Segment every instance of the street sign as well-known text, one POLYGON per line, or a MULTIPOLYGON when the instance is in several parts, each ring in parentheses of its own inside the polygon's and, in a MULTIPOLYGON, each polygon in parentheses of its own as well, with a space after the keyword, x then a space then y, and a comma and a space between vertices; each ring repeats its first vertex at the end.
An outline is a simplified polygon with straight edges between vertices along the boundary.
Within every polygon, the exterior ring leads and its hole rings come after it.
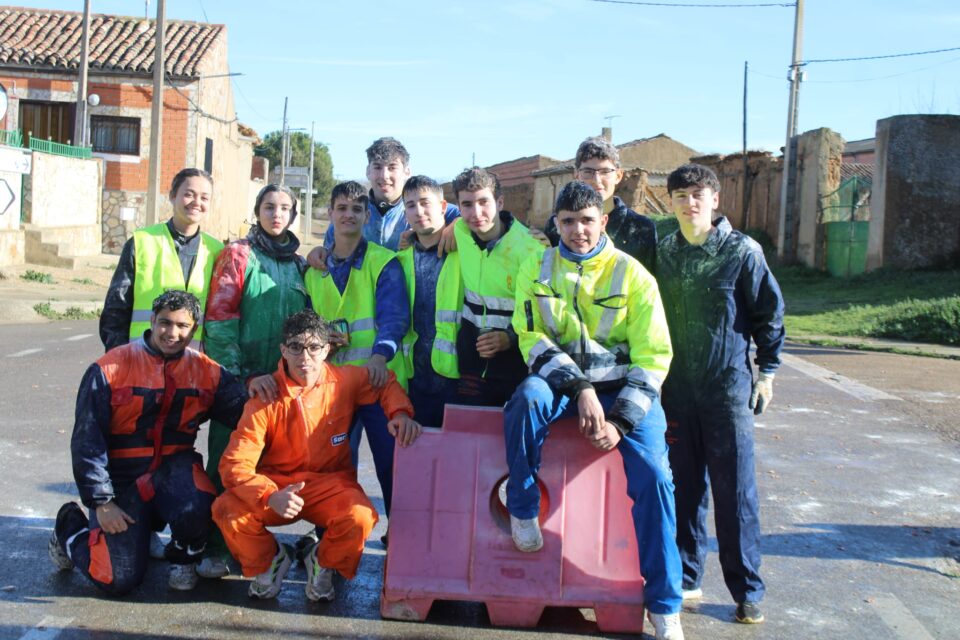
MULTIPOLYGON (((308 169, 304 167, 286 167, 284 170, 284 184, 290 188, 305 189, 308 187, 308 169)), ((280 171, 279 167, 274 167, 271 171, 271 181, 275 183, 280 183, 280 171)))
POLYGON ((7 179, 0 178, 0 215, 4 215, 11 205, 15 202, 16 198, 15 194, 6 180, 7 179))
POLYGON ((0 147, 0 171, 23 174, 25 175, 31 173, 32 160, 32 156, 30 152, 12 148, 0 147))

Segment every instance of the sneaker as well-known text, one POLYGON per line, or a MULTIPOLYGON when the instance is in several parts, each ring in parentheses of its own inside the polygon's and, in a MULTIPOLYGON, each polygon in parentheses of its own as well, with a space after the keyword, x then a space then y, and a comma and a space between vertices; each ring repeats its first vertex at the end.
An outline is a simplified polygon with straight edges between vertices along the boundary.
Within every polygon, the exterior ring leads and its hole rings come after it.
POLYGON ((165 553, 166 545, 160 537, 158 532, 153 531, 150 536, 149 545, 149 557, 156 560, 161 560, 165 559, 165 553))
POLYGON ((251 581, 248 593, 250 597, 261 599, 271 599, 277 596, 281 589, 283 580, 292 565, 293 559, 285 545, 278 543, 279 550, 273 559, 269 568, 263 573, 257 576, 251 581))
POLYGON ((680 620, 680 613, 664 614, 657 614, 648 611, 648 619, 654 628, 656 640, 684 640, 684 636, 680 620))
POLYGON ((72 536, 88 527, 89 522, 82 509, 74 502, 68 502, 61 506, 56 516, 55 527, 48 541, 48 554, 51 560, 58 570, 64 571, 74 568, 74 563, 67 553, 65 547, 66 541, 72 536), (58 529, 64 535, 62 543, 57 533, 58 529))
POLYGON ((511 514, 510 518, 512 539, 517 549, 523 552, 535 552, 541 549, 543 545, 543 540, 538 520, 536 517, 528 519, 521 519, 516 517, 511 514))
POLYGON ((737 622, 745 624, 761 624, 765 619, 757 602, 742 602, 737 605, 735 618, 737 622))
POLYGON ((189 591, 193 589, 197 586, 199 578, 196 569, 196 564, 171 564, 169 568, 168 587, 174 590, 181 591, 189 591))
POLYGON ((697 587, 692 589, 682 589, 682 601, 694 600, 699 599, 703 597, 703 592, 701 588, 697 587))
POLYGON ((319 564, 316 553, 317 549, 319 545, 315 545, 310 551, 305 561, 307 572, 307 579, 305 589, 306 597, 310 600, 316 602, 322 601, 329 602, 334 599, 335 593, 333 582, 334 570, 323 567, 319 564))
POLYGON ((296 562, 303 562, 306 567, 309 552, 319 543, 320 537, 316 528, 297 540, 294 546, 295 556, 296 562))
POLYGON ((218 555, 204 557, 197 566, 196 572, 200 577, 208 579, 218 579, 229 575, 230 570, 226 560, 218 555))

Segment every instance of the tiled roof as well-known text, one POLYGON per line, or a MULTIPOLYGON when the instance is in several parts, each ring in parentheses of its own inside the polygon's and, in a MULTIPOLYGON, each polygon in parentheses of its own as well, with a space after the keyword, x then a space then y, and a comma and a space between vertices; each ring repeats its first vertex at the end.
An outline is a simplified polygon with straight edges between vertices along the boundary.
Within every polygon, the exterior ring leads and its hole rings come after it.
MULTIPOLYGON (((2 7, 0 11, 0 65, 49 70, 74 70, 79 67, 82 30, 82 13, 74 12, 2 7)), ((93 14, 90 26, 90 70, 135 74, 151 74, 154 61, 155 21, 139 18, 93 14)), ((197 77, 203 57, 220 34, 226 30, 224 25, 168 20, 166 24, 165 65, 167 74, 176 77, 197 77)))
POLYGON ((841 163, 840 168, 841 176, 841 180, 844 181, 852 177, 858 177, 872 183, 874 168, 874 164, 856 163, 841 163))

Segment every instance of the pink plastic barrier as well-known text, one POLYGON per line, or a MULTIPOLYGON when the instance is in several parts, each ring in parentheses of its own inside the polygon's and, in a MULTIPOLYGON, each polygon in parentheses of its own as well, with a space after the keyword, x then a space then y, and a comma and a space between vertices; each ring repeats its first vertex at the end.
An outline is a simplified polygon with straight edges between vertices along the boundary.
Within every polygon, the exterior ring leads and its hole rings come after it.
POLYGON ((542 496, 540 518, 545 547, 533 554, 516 551, 510 535, 509 516, 499 497, 499 485, 507 478, 501 409, 447 406, 443 431, 427 430, 412 447, 396 449, 393 504, 390 519, 390 537, 381 602, 381 616, 395 619, 424 621, 434 600, 460 600, 484 602, 494 626, 535 627, 545 606, 594 608, 599 629, 606 632, 641 633, 643 624, 643 580, 639 571, 638 554, 621 456, 616 452, 602 453, 585 442, 572 418, 553 425, 543 451, 543 463, 539 476, 542 496))

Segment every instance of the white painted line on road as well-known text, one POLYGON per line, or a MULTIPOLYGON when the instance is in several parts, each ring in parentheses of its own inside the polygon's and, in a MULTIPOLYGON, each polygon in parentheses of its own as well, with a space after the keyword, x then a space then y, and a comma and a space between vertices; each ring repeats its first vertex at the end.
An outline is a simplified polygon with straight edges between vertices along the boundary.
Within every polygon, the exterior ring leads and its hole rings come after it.
POLYGON ((33 349, 28 349, 9 354, 5 357, 11 358, 20 357, 28 355, 39 352, 43 350, 42 348, 31 348, 33 349))
POLYGON ((73 618, 63 618, 51 616, 47 616, 40 621, 35 627, 21 637, 20 640, 51 640, 59 635, 73 620, 73 618))
POLYGON ((900 600, 891 594, 881 594, 867 599, 882 620, 894 633, 897 638, 916 640, 933 640, 933 638, 900 600))
POLYGON ((65 341, 76 341, 91 337, 94 335, 92 334, 78 334, 65 339, 65 341))
POLYGON ((784 363, 796 370, 815 379, 863 401, 892 400, 902 401, 902 399, 875 388, 863 384, 839 374, 804 360, 794 355, 781 353, 781 358, 784 363))

